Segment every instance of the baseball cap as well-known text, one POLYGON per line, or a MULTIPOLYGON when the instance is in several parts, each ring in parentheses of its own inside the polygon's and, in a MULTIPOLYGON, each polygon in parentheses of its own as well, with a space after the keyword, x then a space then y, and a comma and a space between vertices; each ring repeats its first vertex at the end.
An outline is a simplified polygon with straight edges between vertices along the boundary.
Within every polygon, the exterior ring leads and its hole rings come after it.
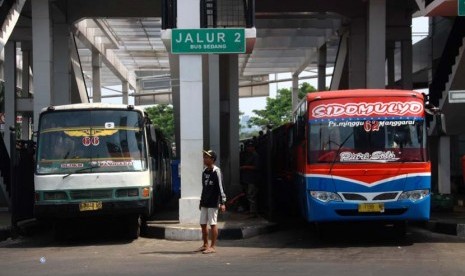
POLYGON ((203 150, 203 153, 208 156, 212 158, 216 161, 217 156, 216 152, 215 152, 212 150, 203 150))

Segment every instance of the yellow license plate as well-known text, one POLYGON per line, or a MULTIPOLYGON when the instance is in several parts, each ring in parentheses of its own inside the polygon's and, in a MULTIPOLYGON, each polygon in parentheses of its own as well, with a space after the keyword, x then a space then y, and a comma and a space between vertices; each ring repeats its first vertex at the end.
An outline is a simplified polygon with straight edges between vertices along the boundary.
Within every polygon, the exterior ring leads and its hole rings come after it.
POLYGON ((79 210, 82 211, 92 211, 102 209, 102 202, 100 201, 96 202, 81 202, 79 205, 79 210))
POLYGON ((374 212, 383 213, 384 211, 384 204, 382 203, 362 203, 358 205, 358 212, 374 212))

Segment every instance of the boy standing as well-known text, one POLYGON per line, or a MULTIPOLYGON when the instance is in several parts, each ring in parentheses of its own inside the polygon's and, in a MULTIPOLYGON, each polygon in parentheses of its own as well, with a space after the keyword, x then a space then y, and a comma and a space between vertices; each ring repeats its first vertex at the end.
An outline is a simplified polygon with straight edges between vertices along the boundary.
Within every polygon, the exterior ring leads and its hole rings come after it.
POLYGON ((199 208, 201 212, 200 217, 200 223, 202 231, 203 246, 197 249, 205 254, 216 253, 216 241, 218 236, 217 219, 219 208, 223 213, 226 209, 225 205, 226 199, 224 191, 222 174, 220 168, 214 165, 217 157, 216 153, 213 150, 203 151, 203 160, 205 167, 202 174, 202 191, 199 208), (208 244, 208 233, 207 224, 209 224, 211 229, 211 245, 208 244))

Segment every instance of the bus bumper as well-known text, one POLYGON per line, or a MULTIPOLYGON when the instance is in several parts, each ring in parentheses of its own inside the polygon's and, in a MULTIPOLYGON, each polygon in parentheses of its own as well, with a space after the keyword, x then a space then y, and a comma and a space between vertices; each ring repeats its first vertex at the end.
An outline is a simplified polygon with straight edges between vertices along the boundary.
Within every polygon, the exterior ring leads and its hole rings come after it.
POLYGON ((310 197, 307 198, 307 211, 305 215, 306 220, 310 222, 326 222, 349 221, 428 221, 430 217, 430 195, 424 198, 415 202, 408 200, 384 202, 384 212, 370 213, 358 212, 358 203, 338 202, 330 202, 324 203, 310 197))
POLYGON ((149 202, 148 198, 143 200, 119 201, 103 201, 101 205, 101 209, 93 210, 81 210, 80 206, 80 202, 70 203, 66 203, 44 204, 36 203, 34 207, 34 214, 37 219, 53 219, 76 218, 85 217, 108 216, 135 215, 137 214, 145 216, 149 215, 149 202))

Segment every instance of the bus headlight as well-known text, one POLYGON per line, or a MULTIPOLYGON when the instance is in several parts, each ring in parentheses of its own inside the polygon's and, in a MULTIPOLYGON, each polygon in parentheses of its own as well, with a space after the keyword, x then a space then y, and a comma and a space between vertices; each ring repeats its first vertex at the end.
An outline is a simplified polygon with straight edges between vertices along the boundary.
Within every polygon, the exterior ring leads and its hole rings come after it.
POLYGON ((401 194, 398 199, 399 200, 410 200, 414 202, 420 200, 424 198, 429 194, 429 190, 413 190, 411 191, 406 191, 401 194))
POLYGON ((337 201, 342 201, 342 200, 338 194, 332 192, 322 191, 310 191, 310 195, 314 198, 322 202, 337 201))

